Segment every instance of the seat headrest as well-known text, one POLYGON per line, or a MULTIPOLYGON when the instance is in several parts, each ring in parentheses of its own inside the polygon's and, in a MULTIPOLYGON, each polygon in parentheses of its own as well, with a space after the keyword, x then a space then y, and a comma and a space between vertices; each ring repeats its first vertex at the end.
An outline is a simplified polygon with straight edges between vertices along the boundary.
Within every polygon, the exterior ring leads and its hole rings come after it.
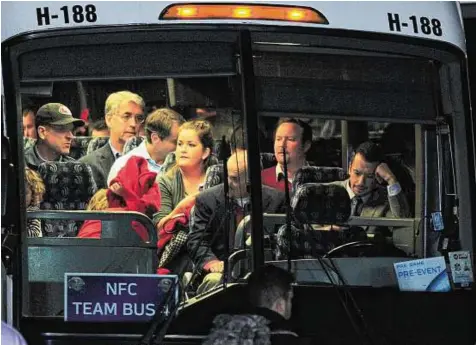
POLYGON ((348 194, 345 188, 340 185, 312 183, 307 183, 298 187, 292 199, 291 204, 296 222, 302 225, 307 224, 321 224, 328 225, 341 224, 347 222, 351 212, 351 202, 348 194))
POLYGON ((86 154, 89 154, 94 151, 102 147, 109 142, 109 137, 94 137, 96 138, 92 138, 89 143, 87 149, 86 154))
POLYGON ((297 171, 293 180, 293 190, 295 190, 301 185, 308 183, 328 183, 336 181, 342 181, 347 178, 347 174, 343 168, 337 167, 306 166, 301 168, 297 171))
POLYGON ((94 137, 86 136, 77 136, 72 139, 70 152, 69 156, 70 156, 75 159, 79 159, 86 155, 89 144, 93 138, 94 137))
POLYGON ((260 153, 261 163, 261 165, 262 169, 266 169, 271 167, 276 166, 277 162, 276 158, 274 154, 275 153, 268 153, 264 152, 266 153, 260 153))
POLYGON ((24 137, 23 140, 24 145, 24 149, 25 151, 29 148, 35 145, 36 141, 36 139, 30 138, 28 137, 24 137))
POLYGON ((127 154, 129 152, 133 149, 137 147, 143 142, 144 138, 145 137, 138 136, 130 138, 124 145, 123 152, 123 154, 127 154))
POLYGON ((223 182, 223 171, 224 173, 223 164, 221 163, 209 166, 206 172, 204 185, 203 186, 203 190, 205 190, 212 187, 217 185, 223 182))
POLYGON ((45 162, 39 165, 38 171, 42 178, 45 184, 46 190, 44 197, 44 201, 53 200, 57 202, 65 202, 76 201, 87 202, 97 190, 96 184, 93 178, 91 167, 84 163, 76 161, 70 161, 66 162, 45 162))

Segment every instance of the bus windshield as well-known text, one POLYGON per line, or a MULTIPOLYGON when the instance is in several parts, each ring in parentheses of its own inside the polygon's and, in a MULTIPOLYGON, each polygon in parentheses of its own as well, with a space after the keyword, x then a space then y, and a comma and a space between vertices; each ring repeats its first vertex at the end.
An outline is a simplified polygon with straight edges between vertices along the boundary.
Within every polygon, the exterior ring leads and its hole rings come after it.
POLYGON ((465 98, 464 55, 455 45, 410 39, 391 40, 390 36, 368 33, 357 38, 344 30, 324 32, 316 28, 233 24, 177 24, 168 26, 104 26, 48 31, 11 39, 2 53, 5 93, 5 118, 17 172, 16 196, 21 214, 21 317, 64 317, 65 272, 95 273, 176 274, 184 287, 180 297, 183 311, 202 297, 231 283, 242 283, 249 273, 264 262, 293 270, 297 284, 322 285, 336 284, 377 288, 398 286, 393 264, 420 258, 439 257, 458 250, 473 250, 473 202, 474 168, 469 100, 465 98), (57 121, 61 116, 74 119, 69 128, 57 121), (325 262, 331 262, 336 276, 325 274, 325 262))

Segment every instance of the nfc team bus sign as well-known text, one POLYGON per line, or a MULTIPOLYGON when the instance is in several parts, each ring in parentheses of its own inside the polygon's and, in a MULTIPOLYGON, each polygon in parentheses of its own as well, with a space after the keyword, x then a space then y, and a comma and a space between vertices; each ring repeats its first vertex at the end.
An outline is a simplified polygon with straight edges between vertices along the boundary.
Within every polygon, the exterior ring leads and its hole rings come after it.
POLYGON ((167 317, 174 305, 178 302, 178 278, 174 275, 117 274, 73 273, 65 273, 65 308, 64 321, 89 322, 148 322, 158 311, 167 317))

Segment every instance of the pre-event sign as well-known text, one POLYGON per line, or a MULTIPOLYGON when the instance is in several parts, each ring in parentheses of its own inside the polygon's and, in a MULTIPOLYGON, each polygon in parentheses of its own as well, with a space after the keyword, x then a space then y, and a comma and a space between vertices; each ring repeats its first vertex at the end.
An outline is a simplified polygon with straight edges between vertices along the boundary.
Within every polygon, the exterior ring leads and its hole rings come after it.
POLYGON ((399 287, 401 291, 422 291, 445 292, 451 290, 449 279, 446 269, 446 265, 444 257, 435 257, 394 263, 394 267, 399 287))
POLYGON ((94 322, 136 322, 149 321, 155 314, 157 310, 167 315, 174 304, 178 302, 178 279, 176 275, 147 275, 143 274, 65 273, 65 304, 64 321, 94 322))

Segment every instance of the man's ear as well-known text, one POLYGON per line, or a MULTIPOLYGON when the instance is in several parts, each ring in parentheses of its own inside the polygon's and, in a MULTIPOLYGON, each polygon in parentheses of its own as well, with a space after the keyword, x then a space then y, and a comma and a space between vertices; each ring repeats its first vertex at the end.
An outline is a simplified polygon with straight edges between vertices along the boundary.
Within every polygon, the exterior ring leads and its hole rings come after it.
POLYGON ((44 126, 38 126, 37 128, 37 132, 38 138, 42 139, 43 140, 45 139, 45 135, 46 129, 44 126))
POLYGON ((282 315, 284 314, 286 306, 286 303, 284 299, 282 298, 278 298, 278 300, 276 300, 273 306, 275 308, 273 308, 276 312, 281 314, 282 315))
POLYGON ((155 143, 156 141, 160 140, 160 138, 156 132, 151 132, 150 135, 150 139, 151 143, 155 143))

